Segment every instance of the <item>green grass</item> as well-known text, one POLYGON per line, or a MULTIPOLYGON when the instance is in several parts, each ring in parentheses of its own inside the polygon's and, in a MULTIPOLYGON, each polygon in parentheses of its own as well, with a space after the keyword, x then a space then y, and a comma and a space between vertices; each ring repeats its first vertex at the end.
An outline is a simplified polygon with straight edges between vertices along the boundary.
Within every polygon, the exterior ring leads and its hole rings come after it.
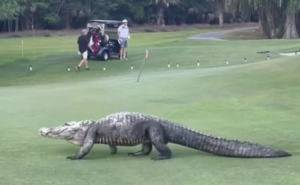
POLYGON ((235 32, 229 33, 223 36, 222 39, 229 40, 253 40, 266 39, 266 38, 262 33, 260 29, 249 29, 251 30, 247 30, 235 32))
MULTIPOLYGON (((27 70, 28 64, 15 60, 17 56, 4 55, 0 72, 0 124, 1 143, 0 168, 1 184, 44 185, 110 184, 179 185, 185 184, 230 185, 234 184, 253 185, 298 185, 300 181, 298 173, 300 169, 299 145, 299 120, 300 69, 299 57, 284 57, 278 55, 278 51, 300 47, 300 43, 296 41, 273 40, 269 41, 195 41, 185 40, 186 36, 193 33, 172 33, 167 39, 155 33, 151 39, 146 35, 138 34, 132 38, 129 61, 123 62, 112 60, 106 63, 108 70, 104 72, 101 70, 104 64, 100 61, 91 61, 91 72, 66 72, 66 65, 77 65, 78 59, 73 37, 26 39, 28 59, 36 70, 32 73, 27 70), (65 158, 75 154, 80 149, 64 141, 47 139, 38 135, 38 128, 57 126, 67 121, 89 119, 98 119, 108 114, 119 111, 135 111, 160 116, 212 135, 255 142, 290 152, 294 155, 288 158, 274 159, 239 159, 219 157, 176 145, 169 145, 175 157, 171 160, 154 162, 149 158, 158 154, 155 148, 150 156, 137 158, 127 156, 127 152, 138 150, 141 147, 119 147, 118 155, 110 156, 108 146, 97 144, 83 161, 70 161, 65 158), (145 49, 149 49, 150 57, 147 61, 139 84, 135 82, 138 70, 130 71, 130 65, 139 66, 145 49), (269 50, 273 53, 271 61, 267 61, 265 55, 256 54, 256 51, 269 50), (197 69, 196 60, 201 60, 201 67, 197 69), (172 62, 173 68, 167 69, 167 62, 172 62), (53 47, 59 41, 60 49, 53 47), (248 64, 244 63, 243 57, 248 58, 248 64), (178 61, 180 68, 173 67, 178 61), (231 64, 224 64, 227 58, 231 64)), ((16 52, 13 47, 19 40, 0 40, 1 52, 8 51, 16 52)))
MULTIPOLYGON (((0 62, 0 85, 20 85, 20 84, 53 82, 72 81, 78 77, 78 75, 74 74, 65 73, 68 66, 71 66, 73 71, 74 66, 78 64, 80 58, 77 54, 77 45, 76 43, 77 37, 69 37, 64 37, 32 38, 24 38, 24 56, 22 59, 22 51, 20 46, 22 39, 18 38, 14 39, 1 39, 0 52, 2 59, 0 62), (34 69, 37 69, 37 72, 29 72, 29 65, 32 65, 34 69)), ((201 32, 208 32, 209 30, 202 30, 195 31, 175 32, 151 33, 134 33, 130 42, 130 48, 129 53, 131 61, 130 64, 122 64, 117 60, 112 60, 107 63, 100 61, 90 61, 91 69, 103 69, 104 65, 109 69, 107 73, 91 73, 86 76, 80 76, 79 79, 90 79, 91 77, 95 77, 111 75, 122 74, 126 71, 126 67, 129 68, 132 63, 135 67, 140 66, 140 62, 144 55, 146 49, 150 49, 150 52, 155 51, 163 44, 170 43, 176 43, 186 39, 189 35, 201 32)), ((154 53, 152 54, 151 58, 157 60, 154 53)))

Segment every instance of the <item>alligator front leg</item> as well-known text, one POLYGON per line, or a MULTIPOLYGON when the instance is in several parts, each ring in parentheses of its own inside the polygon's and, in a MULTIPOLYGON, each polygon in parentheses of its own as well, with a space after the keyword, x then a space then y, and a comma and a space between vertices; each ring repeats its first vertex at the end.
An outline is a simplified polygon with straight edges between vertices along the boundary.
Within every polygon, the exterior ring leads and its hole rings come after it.
POLYGON ((128 155, 135 156, 140 156, 149 155, 151 153, 152 149, 152 143, 143 143, 142 145, 142 149, 140 151, 128 153, 128 155))
POLYGON ((68 156, 67 159, 74 160, 79 160, 86 156, 92 148, 94 144, 94 140, 96 135, 96 130, 97 130, 95 126, 94 126, 90 128, 84 140, 83 145, 78 153, 74 156, 68 156))

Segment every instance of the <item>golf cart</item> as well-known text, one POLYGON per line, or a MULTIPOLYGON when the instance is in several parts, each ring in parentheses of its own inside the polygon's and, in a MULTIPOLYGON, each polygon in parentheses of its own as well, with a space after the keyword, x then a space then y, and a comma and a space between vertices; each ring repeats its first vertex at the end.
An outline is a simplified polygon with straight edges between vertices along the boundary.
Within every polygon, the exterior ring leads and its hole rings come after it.
POLYGON ((116 56, 120 57, 120 44, 118 41, 118 35, 117 31, 118 27, 123 23, 121 21, 107 20, 89 20, 87 23, 88 36, 89 40, 88 59, 92 56, 96 58, 96 59, 100 58, 101 60, 105 61, 112 57, 112 56, 116 56))

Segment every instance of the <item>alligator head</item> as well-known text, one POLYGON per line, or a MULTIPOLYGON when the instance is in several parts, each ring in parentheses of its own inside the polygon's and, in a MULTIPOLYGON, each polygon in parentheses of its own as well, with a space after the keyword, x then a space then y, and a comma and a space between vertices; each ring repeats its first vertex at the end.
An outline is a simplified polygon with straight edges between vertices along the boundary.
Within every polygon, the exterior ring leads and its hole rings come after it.
POLYGON ((39 134, 44 137, 48 138, 65 140, 73 144, 81 146, 83 145, 83 141, 86 134, 88 130, 94 123, 94 121, 89 120, 87 121, 81 121, 75 122, 77 121, 69 122, 68 122, 60 126, 49 128, 44 127, 39 129, 39 134))

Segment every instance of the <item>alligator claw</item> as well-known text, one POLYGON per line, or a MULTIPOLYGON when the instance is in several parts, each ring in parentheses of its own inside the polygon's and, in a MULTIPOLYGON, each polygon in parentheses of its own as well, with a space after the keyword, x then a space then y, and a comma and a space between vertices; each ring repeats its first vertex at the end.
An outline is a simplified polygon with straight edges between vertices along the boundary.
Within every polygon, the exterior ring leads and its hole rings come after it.
POLYGON ((150 159, 156 161, 161 160, 166 160, 172 158, 167 156, 157 155, 159 156, 153 157, 150 159))
POLYGON ((74 160, 79 160, 81 159, 76 156, 68 156, 67 159, 74 160))
POLYGON ((132 152, 128 153, 128 155, 133 156, 144 156, 145 154, 141 151, 137 151, 139 152, 132 152))

